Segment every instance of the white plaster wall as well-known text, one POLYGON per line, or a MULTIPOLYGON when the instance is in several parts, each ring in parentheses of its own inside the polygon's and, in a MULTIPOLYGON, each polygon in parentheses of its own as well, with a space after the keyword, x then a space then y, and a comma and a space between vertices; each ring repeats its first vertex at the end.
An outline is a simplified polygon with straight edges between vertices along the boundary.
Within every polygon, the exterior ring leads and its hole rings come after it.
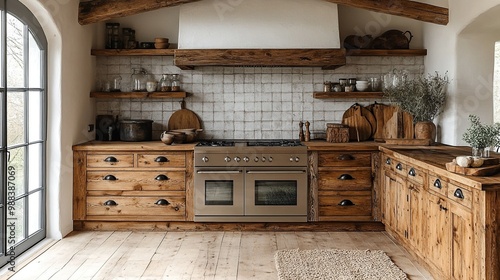
POLYGON ((179 18, 179 48, 188 49, 233 48, 336 48, 340 47, 337 14, 338 16, 337 5, 321 0, 269 0, 231 1, 206 0, 181 6, 179 18))
POLYGON ((500 0, 485 0, 479 1, 456 0, 449 1, 450 21, 447 26, 424 24, 424 47, 428 49, 428 54, 425 61, 426 72, 438 71, 442 73, 447 71, 451 81, 449 88, 449 97, 445 113, 438 120, 442 143, 465 145, 461 138, 463 133, 469 125, 467 118, 469 114, 475 114, 481 117, 482 121, 489 123, 493 122, 492 113, 492 94, 491 89, 492 85, 494 49, 493 45, 498 32, 492 31, 495 26, 500 26, 500 12, 493 11, 492 15, 482 21, 483 24, 474 26, 470 29, 464 30, 468 26, 477 20, 481 21, 483 13, 500 4, 500 0))
POLYGON ((47 161, 47 236, 51 238, 61 238, 73 230, 72 215, 72 187, 73 183, 72 160, 72 145, 92 139, 90 134, 86 132, 86 125, 94 122, 94 103, 89 97, 90 86, 93 76, 93 68, 89 51, 92 43, 93 26, 80 26, 77 21, 78 1, 62 0, 21 0, 25 5, 33 12, 41 24, 48 40, 48 112, 47 161))

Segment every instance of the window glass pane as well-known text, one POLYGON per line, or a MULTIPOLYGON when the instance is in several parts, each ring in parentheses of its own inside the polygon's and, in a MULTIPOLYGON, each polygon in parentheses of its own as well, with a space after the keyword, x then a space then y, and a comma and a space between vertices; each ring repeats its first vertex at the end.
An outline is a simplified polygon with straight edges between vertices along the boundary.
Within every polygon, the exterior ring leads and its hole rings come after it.
POLYGON ((24 121, 25 117, 24 106, 24 92, 8 92, 7 95, 7 145, 9 146, 26 142, 25 141, 24 136, 25 125, 24 121))
POLYGON ((28 157, 29 157, 27 161, 28 165, 28 187, 30 191, 40 188, 43 186, 42 178, 41 173, 42 175, 42 164, 43 160, 42 155, 42 144, 33 144, 28 146, 28 152, 29 150, 28 157))
POLYGON ((41 80, 42 64, 41 66, 42 53, 31 32, 29 34, 29 88, 41 88, 42 86, 41 80))
POLYGON ((7 17, 7 65, 8 69, 7 76, 7 83, 8 87, 13 88, 23 88, 25 84, 24 81, 25 76, 24 73, 24 47, 24 24, 15 17, 9 14, 7 17))
POLYGON ((28 235, 30 235, 41 229, 41 225, 42 223, 41 218, 42 214, 41 210, 42 204, 42 198, 41 191, 28 195, 29 216, 28 214, 28 235))
MULTIPOLYGON (((9 154, 8 155, 8 159, 9 159, 7 168, 8 170, 8 189, 10 193, 11 192, 14 192, 16 197, 20 195, 25 193, 24 188, 24 184, 25 180, 24 176, 25 172, 25 147, 20 148, 12 149, 8 150, 9 154)), ((9 193, 9 197, 13 194, 9 193)))
POLYGON ((28 111, 29 119, 28 127, 29 129, 29 141, 31 142, 39 140, 42 140, 43 134, 42 136, 43 120, 44 122, 43 115, 43 100, 42 95, 43 97, 43 92, 37 91, 30 91, 28 100, 29 102, 29 113, 28 111))
POLYGON ((16 244, 24 239, 24 221, 25 217, 24 213, 25 199, 27 198, 22 198, 18 200, 8 200, 7 215, 7 222, 6 229, 8 248, 13 245, 9 242, 14 239, 16 244))

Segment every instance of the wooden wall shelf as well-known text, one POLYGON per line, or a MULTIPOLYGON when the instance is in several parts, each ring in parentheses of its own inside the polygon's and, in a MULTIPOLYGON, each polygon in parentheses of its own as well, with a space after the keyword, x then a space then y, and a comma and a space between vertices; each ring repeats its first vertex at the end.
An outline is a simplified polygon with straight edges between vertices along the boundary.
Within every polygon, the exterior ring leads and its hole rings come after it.
POLYGON ((91 92, 89 97, 96 98, 184 98, 188 96, 188 92, 154 92, 148 93, 150 92, 91 92))
POLYGON ((313 92, 313 97, 317 99, 348 99, 365 98, 369 98, 378 99, 383 98, 383 92, 313 92))
POLYGON ((91 49, 91 55, 98 56, 174 56, 175 49, 91 49))
POLYGON ((350 50, 346 50, 346 55, 349 56, 423 56, 427 55, 427 49, 395 49, 391 50, 371 49, 348 49, 350 50))

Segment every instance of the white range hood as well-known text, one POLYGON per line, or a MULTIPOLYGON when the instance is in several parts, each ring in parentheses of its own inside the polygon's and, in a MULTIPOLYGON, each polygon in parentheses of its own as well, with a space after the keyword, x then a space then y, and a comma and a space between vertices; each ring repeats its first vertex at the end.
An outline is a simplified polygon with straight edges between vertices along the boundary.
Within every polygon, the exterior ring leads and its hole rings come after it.
POLYGON ((289 49, 297 48, 310 49, 325 48, 334 49, 340 47, 337 5, 321 0, 205 0, 198 2, 182 5, 180 9, 179 20, 179 49, 289 49))

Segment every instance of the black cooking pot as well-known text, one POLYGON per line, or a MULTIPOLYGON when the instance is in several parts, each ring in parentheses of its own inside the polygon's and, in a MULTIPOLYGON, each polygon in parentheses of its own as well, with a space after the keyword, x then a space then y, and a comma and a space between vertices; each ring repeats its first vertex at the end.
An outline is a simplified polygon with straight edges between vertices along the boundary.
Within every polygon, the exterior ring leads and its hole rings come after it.
POLYGON ((137 142, 140 141, 152 141, 152 126, 153 120, 129 119, 127 120, 120 120, 120 140, 123 141, 137 142))

